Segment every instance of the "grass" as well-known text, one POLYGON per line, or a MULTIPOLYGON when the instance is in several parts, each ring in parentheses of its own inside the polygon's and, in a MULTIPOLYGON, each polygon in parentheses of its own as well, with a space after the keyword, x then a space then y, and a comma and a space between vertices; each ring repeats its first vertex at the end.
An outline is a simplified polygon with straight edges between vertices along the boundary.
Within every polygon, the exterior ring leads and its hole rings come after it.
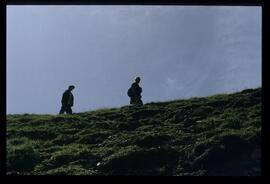
POLYGON ((149 103, 141 107, 135 107, 125 106, 120 108, 102 109, 70 115, 47 115, 27 114, 7 115, 7 174, 34 175, 137 175, 201 176, 206 175, 214 176, 219 175, 261 175, 260 164, 261 107, 261 88, 249 89, 233 94, 222 94, 201 98, 193 98, 185 100, 179 100, 164 102, 149 103))

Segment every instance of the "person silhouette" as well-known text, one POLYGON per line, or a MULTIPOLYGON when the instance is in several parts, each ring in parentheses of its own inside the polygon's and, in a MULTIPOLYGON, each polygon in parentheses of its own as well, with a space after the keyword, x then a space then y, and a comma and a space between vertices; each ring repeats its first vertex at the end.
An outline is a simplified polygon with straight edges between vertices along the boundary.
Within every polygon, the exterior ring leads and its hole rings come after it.
POLYGON ((74 100, 73 94, 70 92, 76 87, 72 85, 70 85, 67 90, 63 93, 61 102, 62 104, 62 106, 60 110, 59 114, 63 114, 65 112, 68 114, 72 114, 72 110, 71 107, 73 106, 74 100))
POLYGON ((137 76, 138 77, 135 77, 134 81, 128 91, 128 95, 130 98, 130 104, 133 105, 143 105, 143 103, 141 99, 142 88, 139 85, 141 78, 137 76))

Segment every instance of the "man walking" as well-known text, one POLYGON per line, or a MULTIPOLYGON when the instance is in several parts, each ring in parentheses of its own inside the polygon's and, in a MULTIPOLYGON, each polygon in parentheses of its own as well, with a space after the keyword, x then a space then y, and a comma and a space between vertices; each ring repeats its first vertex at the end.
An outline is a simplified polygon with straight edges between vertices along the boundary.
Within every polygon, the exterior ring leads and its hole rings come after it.
POLYGON ((73 106, 74 100, 73 94, 71 92, 75 87, 76 86, 70 85, 67 90, 63 93, 61 102, 62 104, 61 110, 60 110, 59 114, 63 114, 65 112, 68 114, 72 114, 72 110, 71 107, 73 106))
POLYGON ((130 98, 130 104, 137 105, 143 105, 143 103, 141 99, 142 88, 139 86, 140 78, 141 77, 136 77, 134 83, 132 83, 132 84, 128 91, 128 95, 130 98))

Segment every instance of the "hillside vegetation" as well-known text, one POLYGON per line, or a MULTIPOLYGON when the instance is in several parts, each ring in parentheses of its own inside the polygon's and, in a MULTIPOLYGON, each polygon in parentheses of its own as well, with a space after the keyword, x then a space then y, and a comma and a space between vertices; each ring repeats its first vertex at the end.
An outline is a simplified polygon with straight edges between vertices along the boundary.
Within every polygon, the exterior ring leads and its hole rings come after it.
POLYGON ((34 114, 12 115, 7 115, 7 174, 62 175, 166 175, 170 176, 231 175, 261 175, 261 145, 261 88, 249 89, 233 94, 223 94, 206 97, 145 104, 141 107, 126 106, 119 108, 103 109, 71 115, 38 115, 34 114))

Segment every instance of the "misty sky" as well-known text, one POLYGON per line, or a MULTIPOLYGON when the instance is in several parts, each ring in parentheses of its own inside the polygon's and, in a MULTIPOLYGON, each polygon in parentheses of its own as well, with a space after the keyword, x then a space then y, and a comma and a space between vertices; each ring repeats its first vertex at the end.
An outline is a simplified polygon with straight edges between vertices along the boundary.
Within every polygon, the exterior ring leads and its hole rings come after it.
POLYGON ((25 113, 56 114, 60 111, 62 94, 70 84, 75 85, 73 112, 82 112, 99 108, 124 106, 129 104, 127 92, 135 76, 140 75, 142 80, 140 84, 143 89, 142 99, 145 103, 157 101, 163 101, 239 91, 246 88, 255 88, 261 86, 261 7, 199 6, 70 6, 17 6, 7 6, 7 113, 25 113))

